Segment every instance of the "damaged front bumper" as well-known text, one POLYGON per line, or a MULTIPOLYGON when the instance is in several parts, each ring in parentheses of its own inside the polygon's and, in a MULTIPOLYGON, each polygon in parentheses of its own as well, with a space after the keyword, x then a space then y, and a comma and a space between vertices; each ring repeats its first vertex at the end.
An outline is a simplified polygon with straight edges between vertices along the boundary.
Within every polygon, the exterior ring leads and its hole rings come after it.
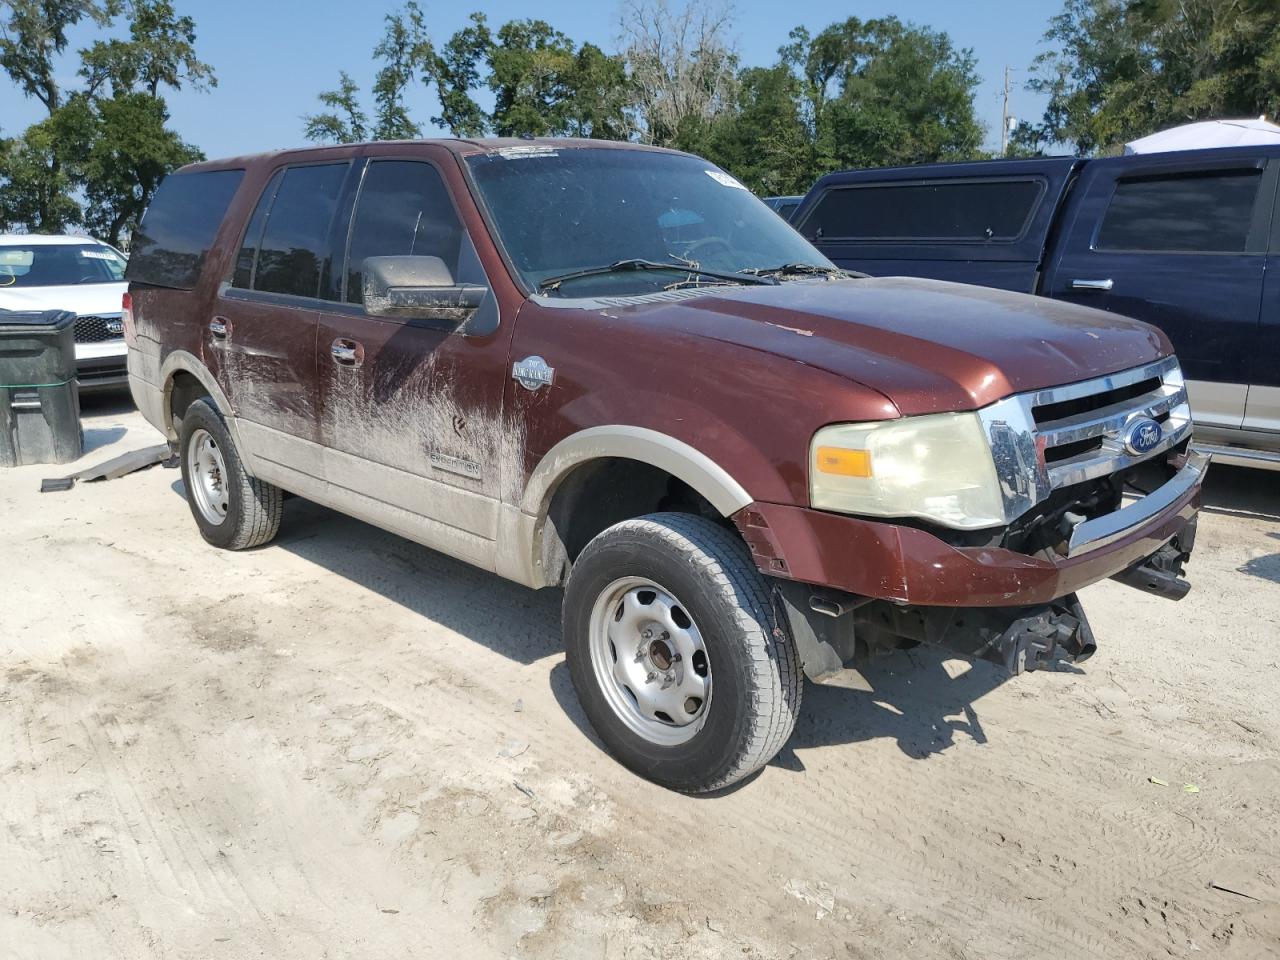
POLYGON ((848 664, 863 662, 875 654, 925 642, 969 658, 991 662, 1015 674, 1035 670, 1054 661, 1078 662, 1089 658, 1097 650, 1093 631, 1074 593, 1051 603, 1027 607, 999 607, 973 608, 900 606, 882 601, 865 601, 833 616, 830 596, 815 595, 805 585, 777 580, 776 598, 790 626, 807 677, 819 683, 834 679, 848 664))
POLYGON ((1093 653, 1095 642, 1075 592, 1106 577, 1170 599, 1180 599, 1190 589, 1181 571, 1192 550, 1207 458, 1191 451, 1171 479, 1149 495, 1102 517, 1076 524, 1063 554, 1028 555, 999 547, 957 547, 922 529, 780 505, 754 503, 734 517, 762 572, 774 577, 778 601, 789 622, 808 676, 819 681, 834 675, 846 662, 905 641, 936 644, 970 657, 994 661, 1014 672, 1034 669, 1053 659, 1081 660, 1093 653))

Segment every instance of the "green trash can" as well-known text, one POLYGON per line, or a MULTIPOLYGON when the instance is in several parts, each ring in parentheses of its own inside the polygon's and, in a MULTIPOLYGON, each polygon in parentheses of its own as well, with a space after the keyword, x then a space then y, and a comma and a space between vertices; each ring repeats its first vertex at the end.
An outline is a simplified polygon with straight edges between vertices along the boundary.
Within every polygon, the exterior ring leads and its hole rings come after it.
POLYGON ((20 312, 0 310, 0 466, 71 462, 82 456, 83 447, 75 362, 74 331, 75 314, 66 311, 20 312))

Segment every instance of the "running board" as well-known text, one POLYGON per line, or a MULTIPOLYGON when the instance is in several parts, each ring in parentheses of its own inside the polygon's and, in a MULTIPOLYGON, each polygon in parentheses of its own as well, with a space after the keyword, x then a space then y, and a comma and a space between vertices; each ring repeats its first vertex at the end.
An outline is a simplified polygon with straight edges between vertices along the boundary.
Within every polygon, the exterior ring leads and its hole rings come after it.
POLYGON ((1214 463, 1280 471, 1280 452, 1264 451, 1243 447, 1197 443, 1193 443, 1191 448, 1210 455, 1214 463))
POLYGON ((179 464, 169 444, 165 443, 125 453, 62 478, 47 478, 42 480, 40 493, 69 491, 77 481, 89 482, 117 479, 131 473, 162 463, 169 467, 175 467, 179 464))

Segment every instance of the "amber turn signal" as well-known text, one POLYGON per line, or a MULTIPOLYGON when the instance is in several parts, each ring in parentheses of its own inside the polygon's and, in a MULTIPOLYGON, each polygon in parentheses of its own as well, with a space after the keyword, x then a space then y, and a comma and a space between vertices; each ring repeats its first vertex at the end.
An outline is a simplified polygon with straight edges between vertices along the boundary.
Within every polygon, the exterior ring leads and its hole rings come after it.
POLYGON ((843 476, 867 478, 873 476, 870 451, 821 446, 815 450, 815 466, 820 472, 843 476))

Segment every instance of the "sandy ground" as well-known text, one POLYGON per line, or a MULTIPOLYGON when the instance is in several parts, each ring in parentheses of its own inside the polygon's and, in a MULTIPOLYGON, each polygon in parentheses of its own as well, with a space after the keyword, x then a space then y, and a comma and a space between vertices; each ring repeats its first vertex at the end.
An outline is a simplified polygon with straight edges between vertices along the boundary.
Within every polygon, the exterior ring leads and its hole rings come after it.
MULTIPOLYGON (((1106 583, 1085 594, 1101 651, 1083 667, 1013 678, 923 649, 897 655, 868 675, 874 692, 810 686, 793 744, 758 777, 726 795, 697 799, 668 793, 630 775, 600 750, 575 701, 558 644, 558 593, 528 591, 301 500, 289 501, 277 543, 237 555, 204 546, 190 518, 176 471, 158 469, 57 494, 38 494, 38 479, 71 471, 40 466, 0 472, 0 815, 0 956, 23 958, 607 957, 1002 958, 1277 957, 1280 943, 1280 475, 1215 468, 1188 598, 1177 605, 1106 583)), ((87 463, 154 442, 157 436, 123 403, 87 405, 87 463)))

